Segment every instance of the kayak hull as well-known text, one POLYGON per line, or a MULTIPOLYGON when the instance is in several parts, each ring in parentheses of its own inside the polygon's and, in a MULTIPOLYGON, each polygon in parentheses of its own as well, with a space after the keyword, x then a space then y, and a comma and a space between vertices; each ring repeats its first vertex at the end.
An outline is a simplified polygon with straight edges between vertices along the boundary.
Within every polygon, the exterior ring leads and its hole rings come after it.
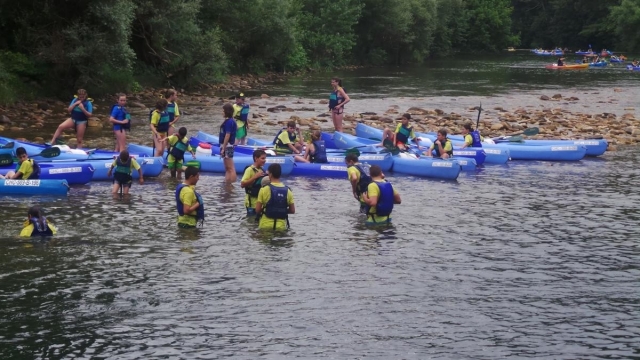
POLYGON ((302 163, 296 162, 290 175, 295 176, 318 177, 341 178, 347 178, 347 167, 344 162, 340 163, 333 162, 321 164, 317 163, 302 163))
POLYGON ((586 156, 598 156, 603 155, 606 151, 608 146, 608 142, 603 139, 594 139, 592 140, 524 140, 524 145, 540 146, 559 145, 569 145, 586 146, 586 156))
POLYGON ((403 158, 399 156, 394 156, 393 172, 403 174, 437 179, 454 180, 458 177, 461 171, 461 167, 457 160, 447 160, 428 158, 413 159, 403 158))
MULTIPOLYGON (((45 163, 37 162, 41 169, 40 178, 42 180, 66 180, 69 185, 84 184, 91 182, 94 172, 94 167, 88 164, 69 162, 45 163)), ((15 165, 0 167, 0 174, 4 176, 9 171, 15 171, 15 165)))
POLYGON ((577 161, 583 159, 586 155, 586 146, 570 145, 558 145, 538 146, 524 145, 509 143, 500 143, 493 145, 487 145, 487 148, 508 148, 512 160, 527 160, 550 161, 577 161))
POLYGON ((588 68, 590 64, 579 64, 569 65, 559 66, 556 64, 552 64, 544 66, 546 69, 559 70, 563 70, 580 69, 584 69, 588 68))
POLYGON ((69 189, 69 185, 66 180, 46 180, 42 179, 38 180, 10 180, 2 179, 0 182, 0 195, 67 195, 69 189))

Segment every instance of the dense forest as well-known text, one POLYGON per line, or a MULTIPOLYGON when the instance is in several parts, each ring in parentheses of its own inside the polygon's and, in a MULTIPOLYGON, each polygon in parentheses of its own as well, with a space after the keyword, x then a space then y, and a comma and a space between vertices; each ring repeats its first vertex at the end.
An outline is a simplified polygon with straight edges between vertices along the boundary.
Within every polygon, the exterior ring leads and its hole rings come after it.
POLYGON ((421 62, 430 57, 448 56, 462 52, 497 52, 509 46, 525 48, 558 46, 584 49, 591 43, 595 49, 610 48, 631 52, 640 50, 640 0, 153 0, 92 0, 81 2, 62 0, 23 0, 18 2, 0 1, 0 104, 26 97, 66 93, 78 87, 87 87, 95 94, 137 89, 149 83, 186 87, 223 80, 226 74, 239 73, 286 72, 351 65, 396 65, 421 62))

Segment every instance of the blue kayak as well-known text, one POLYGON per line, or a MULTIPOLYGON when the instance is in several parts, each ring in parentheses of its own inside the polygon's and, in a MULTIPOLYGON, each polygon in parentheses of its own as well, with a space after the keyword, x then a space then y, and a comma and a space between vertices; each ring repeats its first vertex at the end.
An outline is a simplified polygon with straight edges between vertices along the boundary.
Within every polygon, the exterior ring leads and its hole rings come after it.
POLYGON ((589 63, 589 67, 605 67, 609 65, 609 63, 605 61, 599 61, 601 62, 593 63, 589 63))
MULTIPOLYGON (((37 162, 40 164, 45 164, 50 163, 54 164, 59 163, 87 165, 91 166, 94 169, 92 181, 104 181, 113 180, 113 177, 107 177, 108 171, 115 159, 115 156, 98 159, 84 159, 68 160, 48 159, 37 162)), ((156 177, 161 174, 164 164, 163 159, 159 157, 154 157, 136 156, 132 155, 136 160, 140 166, 144 177, 156 177)), ((137 180, 139 176, 138 172, 134 170, 132 173, 132 177, 137 180)))
POLYGON ((635 67, 632 65, 627 65, 627 69, 630 70, 636 71, 640 71, 640 66, 635 66, 635 67))
POLYGON ((457 160, 447 160, 424 157, 417 159, 404 158, 400 156, 394 156, 393 172, 403 174, 437 179, 454 180, 458 177, 461 171, 461 167, 457 160))
MULTIPOLYGON (((462 149, 458 147, 454 147, 453 152, 453 156, 457 158, 463 157, 474 159, 477 165, 482 165, 487 159, 487 155, 483 148, 473 148, 469 147, 462 149)), ((358 122, 355 129, 357 137, 375 141, 379 144, 383 135, 383 130, 381 130, 358 122)), ((432 140, 429 138, 422 138, 419 133, 414 131, 416 135, 420 140, 421 148, 426 149, 433 144, 432 140)), ((409 140, 408 145, 416 152, 418 151, 416 145, 413 141, 409 140)), ((504 161, 505 163, 508 159, 508 157, 504 161)))
MULTIPOLYGON (((40 180, 66 180, 68 184, 87 184, 93 179, 94 169, 90 164, 86 164, 71 162, 62 162, 52 163, 38 162, 41 171, 40 176, 40 180)), ((0 167, 0 174, 4 176, 9 171, 15 171, 17 165, 12 165, 0 167)))
POLYGON ((69 189, 69 185, 66 180, 12 180, 2 179, 0 182, 0 195, 67 195, 69 189))
MULTIPOLYGON (((225 172, 223 160, 219 155, 209 155, 197 154, 195 161, 200 162, 200 169, 204 172, 224 173, 225 172)), ((293 159, 290 157, 272 157, 267 159, 267 165, 273 163, 279 163, 282 168, 282 175, 289 175, 293 169, 293 159)), ((253 160, 251 156, 237 156, 233 158, 234 162, 234 166, 237 173, 243 174, 245 167, 253 164, 253 160)), ((152 147, 135 144, 128 144, 129 152, 133 152, 143 154, 151 154, 152 150, 152 147)), ((185 154, 185 162, 191 161, 190 154, 185 154)))

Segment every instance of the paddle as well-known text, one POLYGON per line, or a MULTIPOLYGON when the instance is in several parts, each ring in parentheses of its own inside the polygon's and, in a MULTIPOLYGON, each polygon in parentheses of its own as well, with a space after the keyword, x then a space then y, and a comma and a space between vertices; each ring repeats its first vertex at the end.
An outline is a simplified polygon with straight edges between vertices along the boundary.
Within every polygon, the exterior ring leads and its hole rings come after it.
POLYGON ((528 128, 521 132, 516 133, 505 137, 502 137, 492 138, 493 141, 514 142, 522 142, 523 140, 522 136, 520 135, 531 136, 536 135, 540 132, 538 127, 531 127, 533 128, 528 128))
POLYGON ((16 143, 12 141, 10 142, 9 142, 3 145, 1 148, 6 149, 14 148, 15 144, 16 143))
POLYGON ((51 158, 59 156, 61 152, 60 148, 56 147, 51 147, 49 148, 45 148, 41 153, 33 155, 31 155, 31 157, 35 157, 40 156, 46 158, 51 158))
POLYGON ((482 109, 481 103, 480 101, 480 106, 478 108, 478 115, 477 119, 476 126, 475 130, 478 131, 479 126, 479 122, 482 109))

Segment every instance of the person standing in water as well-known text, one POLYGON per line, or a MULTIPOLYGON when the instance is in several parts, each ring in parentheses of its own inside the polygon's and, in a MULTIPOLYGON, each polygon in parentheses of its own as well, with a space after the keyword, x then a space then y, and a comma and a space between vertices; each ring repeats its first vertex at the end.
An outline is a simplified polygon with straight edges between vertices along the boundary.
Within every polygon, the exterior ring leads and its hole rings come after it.
POLYGON ((87 91, 83 89, 79 89, 67 109, 71 116, 58 126, 58 127, 54 134, 50 144, 55 145, 57 140, 64 130, 74 128, 76 132, 77 142, 77 148, 82 148, 84 134, 87 126, 88 120, 92 115, 93 110, 92 102, 88 97, 87 91))
POLYGON ((331 79, 331 83, 333 90, 330 94, 329 107, 335 131, 342 132, 343 128, 342 123, 343 119, 344 105, 351 100, 342 87, 341 79, 335 77, 331 79))
POLYGON ((245 97, 243 93, 240 93, 236 95, 235 103, 233 106, 234 111, 233 116, 236 122, 237 126, 237 133, 236 138, 235 145, 245 145, 248 132, 248 117, 250 109, 249 105, 245 103, 245 97))
POLYGON ((228 182, 235 182, 237 178, 233 159, 234 155, 234 147, 237 130, 237 125, 235 120, 233 117, 233 106, 228 103, 223 105, 223 110, 225 121, 221 124, 219 133, 220 155, 223 159, 225 170, 225 180, 228 182))
POLYGON ((180 119, 180 112, 178 106, 176 102, 177 98, 177 91, 173 89, 169 89, 165 92, 164 97, 167 102, 167 106, 166 110, 169 115, 169 124, 168 135, 170 136, 176 133, 175 123, 180 119))
POLYGON ((130 115, 125 108, 127 99, 125 94, 121 93, 117 95, 117 103, 112 106, 109 120, 113 125, 113 129, 116 142, 114 152, 120 152, 126 149, 126 132, 124 131, 130 130, 130 115))
POLYGON ((52 223, 48 222, 46 218, 43 213, 39 207, 34 206, 28 209, 28 217, 24 224, 24 226, 20 233, 20 237, 52 236, 57 233, 57 229, 52 223))

